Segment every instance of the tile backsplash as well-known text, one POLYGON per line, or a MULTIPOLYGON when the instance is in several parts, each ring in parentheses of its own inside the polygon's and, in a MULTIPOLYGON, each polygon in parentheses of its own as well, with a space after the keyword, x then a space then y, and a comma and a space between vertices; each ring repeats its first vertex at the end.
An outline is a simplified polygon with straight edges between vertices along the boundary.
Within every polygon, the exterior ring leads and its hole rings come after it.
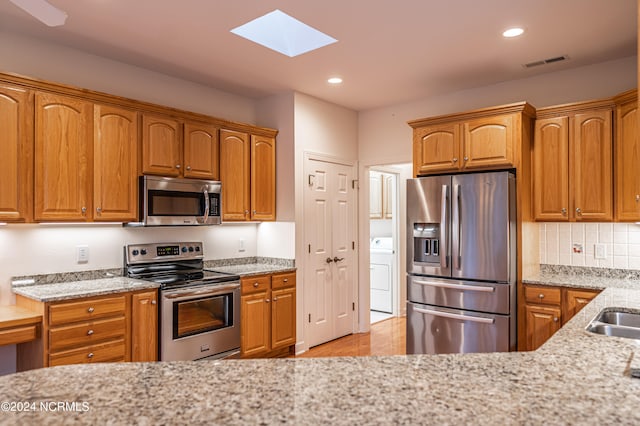
POLYGON ((540 264, 580 266, 640 270, 640 225, 632 223, 539 223, 540 241, 540 264), (598 255, 604 255, 604 259, 596 258, 596 243, 601 249, 598 255))

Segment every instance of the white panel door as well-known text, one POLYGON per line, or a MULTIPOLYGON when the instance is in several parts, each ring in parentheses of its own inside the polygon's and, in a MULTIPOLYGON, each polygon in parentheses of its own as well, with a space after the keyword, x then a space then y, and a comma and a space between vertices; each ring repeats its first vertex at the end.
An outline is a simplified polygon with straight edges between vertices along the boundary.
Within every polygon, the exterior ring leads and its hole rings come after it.
POLYGON ((355 276, 356 259, 355 252, 355 191, 352 187, 353 167, 334 163, 310 159, 306 161, 305 173, 308 179, 304 202, 305 240, 308 246, 307 262, 305 262, 305 304, 307 325, 305 339, 311 347, 352 333, 354 328, 354 316, 356 287, 355 276))

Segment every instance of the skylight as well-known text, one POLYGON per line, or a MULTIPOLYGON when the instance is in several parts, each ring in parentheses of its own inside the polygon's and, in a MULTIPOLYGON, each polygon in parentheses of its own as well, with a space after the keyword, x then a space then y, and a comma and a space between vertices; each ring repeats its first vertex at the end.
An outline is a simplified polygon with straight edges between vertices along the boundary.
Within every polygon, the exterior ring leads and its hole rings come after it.
POLYGON ((290 57, 294 57, 302 54, 328 45, 338 41, 277 9, 269 13, 231 30, 231 32, 242 37, 273 50, 290 57))

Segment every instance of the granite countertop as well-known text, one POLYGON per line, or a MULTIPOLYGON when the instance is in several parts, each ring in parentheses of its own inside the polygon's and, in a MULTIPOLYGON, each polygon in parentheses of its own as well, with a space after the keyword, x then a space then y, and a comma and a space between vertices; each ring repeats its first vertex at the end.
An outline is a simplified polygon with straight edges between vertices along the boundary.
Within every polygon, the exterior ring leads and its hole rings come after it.
POLYGON ((13 292, 20 295, 42 302, 48 302, 103 295, 115 293, 141 290, 160 287, 158 283, 124 277, 112 277, 106 278, 76 281, 59 283, 16 286, 12 287, 13 292))
POLYGON ((414 424, 640 424, 640 379, 630 378, 630 366, 640 360, 640 343, 633 340, 596 335, 585 331, 585 326, 604 307, 613 306, 640 310, 640 291, 610 288, 601 293, 537 351, 511 353, 279 359, 77 365, 42 369, 0 377, 0 393, 7 402, 27 401, 35 404, 30 411, 0 413, 0 424, 59 424, 64 422, 86 424, 145 424, 168 423, 204 424, 291 424, 295 425, 414 424), (75 402, 78 411, 42 411, 40 402, 75 402))
POLYGON ((280 273, 297 271, 295 267, 285 266, 273 264, 261 263, 250 263, 248 264, 244 264, 223 266, 207 267, 206 269, 208 270, 221 272, 238 275, 242 277, 256 275, 280 273))
MULTIPOLYGON (((529 284, 555 286, 577 288, 585 288, 589 289, 602 290, 606 288, 635 289, 640 290, 640 279, 636 276, 631 274, 628 276, 599 276, 587 273, 578 273, 567 270, 561 269, 557 271, 553 270, 543 270, 537 274, 523 277, 522 283, 529 284)), ((574 270, 581 271, 574 268, 574 270)))

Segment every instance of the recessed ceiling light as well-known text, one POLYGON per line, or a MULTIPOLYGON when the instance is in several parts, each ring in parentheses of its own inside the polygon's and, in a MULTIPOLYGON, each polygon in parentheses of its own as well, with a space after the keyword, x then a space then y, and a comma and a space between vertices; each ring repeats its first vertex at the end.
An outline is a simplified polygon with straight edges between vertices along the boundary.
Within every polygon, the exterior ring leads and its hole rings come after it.
POLYGON ((294 57, 302 54, 325 46, 338 41, 277 9, 273 11, 231 30, 231 32, 242 37, 273 50, 290 57, 294 57))
POLYGON ((506 38, 511 38, 519 36, 523 34, 524 33, 524 29, 519 27, 514 27, 506 30, 501 34, 506 38))
POLYGON ((328 79, 327 82, 331 84, 340 84, 343 82, 342 78, 338 77, 332 77, 328 79))

